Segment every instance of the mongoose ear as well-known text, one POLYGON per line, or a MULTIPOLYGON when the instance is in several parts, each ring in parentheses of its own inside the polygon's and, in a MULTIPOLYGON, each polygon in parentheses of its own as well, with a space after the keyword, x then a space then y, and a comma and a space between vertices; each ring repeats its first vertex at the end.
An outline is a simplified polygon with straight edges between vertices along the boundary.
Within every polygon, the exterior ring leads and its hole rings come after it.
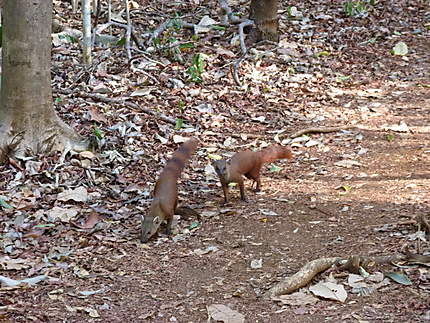
POLYGON ((156 216, 153 220, 153 224, 160 224, 161 222, 159 216, 156 216))

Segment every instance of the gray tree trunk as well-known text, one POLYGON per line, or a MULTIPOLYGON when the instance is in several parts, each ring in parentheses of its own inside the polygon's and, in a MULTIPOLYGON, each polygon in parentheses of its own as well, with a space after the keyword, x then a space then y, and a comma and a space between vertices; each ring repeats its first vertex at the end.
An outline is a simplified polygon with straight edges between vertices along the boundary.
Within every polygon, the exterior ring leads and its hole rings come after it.
POLYGON ((278 0, 251 0, 250 7, 250 19, 254 21, 255 26, 250 33, 249 38, 252 42, 256 42, 266 40, 278 42, 279 40, 279 34, 278 30, 279 26, 277 11, 278 7, 278 0))
POLYGON ((21 156, 47 152, 53 150, 67 151, 72 149, 81 150, 87 146, 78 135, 58 118, 54 110, 52 103, 51 72, 51 40, 52 0, 14 0, 5 2, 3 8, 3 37, 0 111, 0 157, 11 156, 21 156))

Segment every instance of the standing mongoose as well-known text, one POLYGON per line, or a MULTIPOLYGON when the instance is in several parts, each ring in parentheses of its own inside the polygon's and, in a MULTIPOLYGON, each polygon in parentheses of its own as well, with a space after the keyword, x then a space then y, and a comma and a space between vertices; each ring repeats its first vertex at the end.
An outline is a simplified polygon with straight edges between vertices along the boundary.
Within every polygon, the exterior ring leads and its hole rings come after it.
POLYGON ((273 145, 256 152, 247 150, 239 152, 233 155, 230 161, 227 161, 223 159, 212 162, 216 172, 220 179, 224 194, 224 203, 228 203, 228 183, 238 183, 240 190, 241 200, 247 201, 245 193, 243 176, 256 182, 256 187, 255 191, 260 191, 261 187, 260 172, 263 164, 272 162, 279 159, 289 159, 293 158, 293 154, 288 148, 278 145, 273 145))
POLYGON ((177 206, 177 180, 180 176, 185 165, 197 148, 199 142, 197 138, 192 138, 181 145, 174 153, 160 174, 155 186, 152 203, 147 214, 141 218, 141 242, 147 242, 157 231, 160 225, 163 221, 167 221, 167 234, 171 234, 171 229, 173 217, 177 206))

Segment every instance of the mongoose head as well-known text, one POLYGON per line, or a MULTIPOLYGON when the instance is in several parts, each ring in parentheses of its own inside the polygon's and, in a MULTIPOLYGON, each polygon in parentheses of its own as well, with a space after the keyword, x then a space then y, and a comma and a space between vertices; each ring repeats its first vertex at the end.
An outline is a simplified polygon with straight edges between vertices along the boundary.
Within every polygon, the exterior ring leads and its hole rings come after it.
POLYGON ((141 219, 141 241, 142 243, 146 242, 157 232, 160 225, 162 221, 161 220, 159 216, 153 216, 149 215, 143 216, 142 214, 141 219))
POLYGON ((215 171, 220 178, 224 178, 226 176, 227 172, 227 162, 225 159, 221 159, 212 162, 212 166, 214 167, 215 171))

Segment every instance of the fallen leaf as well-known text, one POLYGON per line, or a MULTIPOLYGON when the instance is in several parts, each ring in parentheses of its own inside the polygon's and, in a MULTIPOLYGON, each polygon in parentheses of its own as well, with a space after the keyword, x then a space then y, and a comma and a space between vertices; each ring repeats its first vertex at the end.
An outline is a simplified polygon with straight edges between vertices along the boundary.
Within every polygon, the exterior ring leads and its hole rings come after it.
POLYGON ((339 167, 350 168, 354 166, 355 166, 359 167, 363 165, 357 161, 353 160, 340 160, 342 161, 335 162, 334 165, 339 167))
POLYGON ((193 252, 194 254, 199 255, 203 255, 211 252, 215 252, 219 250, 220 249, 216 246, 208 246, 207 248, 203 249, 195 249, 193 252))
POLYGON ((0 275, 0 283, 1 283, 6 286, 11 287, 16 286, 22 283, 25 283, 30 285, 34 285, 48 278, 48 276, 47 275, 43 275, 37 276, 30 278, 19 280, 10 279, 10 278, 3 276, 0 275))
POLYGON ((83 229, 91 229, 99 222, 100 218, 97 212, 92 212, 88 217, 85 223, 81 224, 73 223, 76 227, 83 229))
POLYGON ((329 299, 336 300, 342 302, 346 301, 347 295, 347 294, 343 286, 343 285, 336 284, 331 282, 321 282, 317 284, 309 287, 309 289, 314 295, 329 299))
POLYGON ((65 208, 57 207, 57 206, 52 208, 52 209, 48 211, 48 221, 51 222, 57 222, 55 221, 59 220, 62 222, 67 223, 78 214, 78 213, 77 209, 71 208, 65 208))
POLYGON ((207 307, 207 309, 209 317, 216 321, 220 321, 226 323, 241 323, 245 322, 245 316, 239 312, 235 311, 228 307, 222 304, 212 304, 207 307))
POLYGON ((388 272, 383 274, 385 275, 385 276, 400 284, 405 285, 412 285, 412 283, 409 278, 405 275, 400 273, 394 272, 388 272))
POLYGON ((78 187, 75 189, 65 191, 58 194, 57 199, 61 201, 66 201, 73 200, 79 202, 86 202, 88 198, 88 193, 86 188, 81 186, 82 187, 78 187))
POLYGON ((10 256, 5 256, 0 258, 0 266, 1 266, 3 270, 19 270, 23 269, 28 268, 30 267, 32 263, 25 259, 19 258, 15 258, 15 259, 8 257, 10 256))
POLYGON ((317 303, 319 299, 309 294, 306 294, 302 292, 296 292, 291 294, 285 295, 281 295, 272 297, 272 300, 281 302, 283 305, 298 306, 309 305, 313 305, 317 303))
POLYGON ((106 118, 103 114, 99 112, 97 107, 93 106, 90 106, 88 110, 90 116, 90 120, 92 121, 96 121, 102 123, 107 123, 107 119, 106 118))
POLYGON ((263 261, 260 257, 260 259, 254 259, 252 260, 250 265, 252 269, 257 269, 262 268, 262 265, 263 261))
POLYGON ((401 42, 395 43, 397 44, 393 47, 392 52, 395 55, 404 56, 408 54, 408 47, 405 42, 399 41, 401 42))
POLYGON ((385 131, 392 130, 390 131, 401 132, 409 132, 409 129, 407 124, 403 121, 402 121, 397 125, 384 125, 383 128, 385 131))

